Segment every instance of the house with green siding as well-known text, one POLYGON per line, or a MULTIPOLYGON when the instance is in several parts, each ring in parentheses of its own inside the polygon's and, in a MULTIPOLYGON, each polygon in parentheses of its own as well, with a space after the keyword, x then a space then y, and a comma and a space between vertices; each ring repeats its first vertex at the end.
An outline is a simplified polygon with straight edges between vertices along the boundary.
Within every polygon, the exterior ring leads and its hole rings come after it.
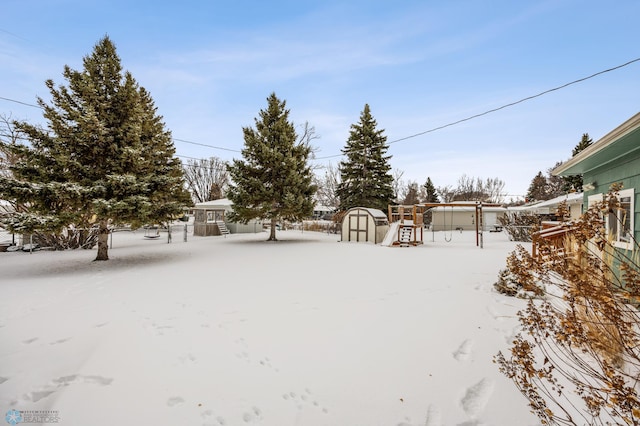
POLYGON ((583 201, 583 208, 587 208, 591 204, 602 200, 613 184, 622 184, 622 188, 619 192, 619 198, 621 207, 619 211, 611 212, 604 219, 607 230, 613 239, 613 245, 621 249, 632 250, 634 246, 634 240, 640 242, 640 112, 626 121, 597 141, 552 171, 553 175, 562 176, 582 175, 584 196, 583 201))

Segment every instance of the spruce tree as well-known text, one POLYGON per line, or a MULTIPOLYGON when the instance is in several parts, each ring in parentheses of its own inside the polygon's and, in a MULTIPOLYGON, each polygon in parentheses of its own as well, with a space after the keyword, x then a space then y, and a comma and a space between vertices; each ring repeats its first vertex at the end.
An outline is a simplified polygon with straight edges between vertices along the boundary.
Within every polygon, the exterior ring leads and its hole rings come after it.
POLYGON ((266 109, 259 112, 259 118, 255 118, 255 129, 251 127, 243 128, 245 145, 242 151, 243 160, 234 159, 228 168, 232 183, 229 187, 227 196, 233 203, 233 210, 228 219, 246 223, 250 220, 258 218, 270 220, 270 233, 268 241, 276 241, 276 225, 279 220, 299 220, 312 215, 314 206, 313 197, 316 191, 316 186, 312 184, 313 173, 308 163, 312 148, 303 140, 298 141, 294 125, 288 121, 289 111, 286 107, 286 102, 279 100, 273 92, 267 99, 268 105, 266 109))
POLYGON ((536 176, 533 179, 528 189, 526 196, 526 201, 529 202, 536 201, 540 201, 549 199, 548 195, 547 180, 541 171, 540 170, 536 176))
MULTIPOLYGON (((577 192, 582 192, 583 180, 582 175, 574 175, 570 176, 564 177, 564 189, 567 191, 575 190, 577 192)), ((590 146, 593 142, 588 133, 584 133, 580 142, 576 145, 572 151, 572 157, 574 157, 580 152, 590 146)))
POLYGON ((407 186, 407 193, 402 202, 403 205, 411 205, 418 204, 420 201, 419 197, 420 195, 419 187, 417 182, 410 182, 407 186))
POLYGON ((365 104, 364 109, 361 114, 359 123, 351 125, 350 134, 345 147, 342 152, 347 158, 339 163, 341 180, 336 192, 340 200, 340 209, 344 211, 354 207, 367 207, 380 209, 385 211, 394 198, 393 179, 389 162, 391 156, 386 155, 388 148, 386 144, 387 137, 383 135, 384 129, 378 130, 376 121, 371 114, 369 105, 365 104))
POLYGON ((438 196, 437 191, 430 178, 429 176, 423 186, 425 194, 425 196, 423 202, 426 203, 440 203, 439 197, 438 196))
POLYGON ((170 132, 166 130, 149 93, 137 83, 129 72, 124 72, 114 44, 107 36, 96 44, 92 53, 83 59, 83 71, 76 71, 65 65, 63 75, 69 86, 56 86, 52 80, 45 82, 52 98, 51 105, 38 98, 48 125, 46 129, 23 122, 16 123, 16 127, 29 139, 30 146, 22 145, 15 148, 18 161, 13 168, 14 178, 0 180, 0 197, 27 204, 30 210, 9 219, 9 228, 17 232, 29 232, 40 230, 56 232, 69 227, 80 229, 91 228, 98 231, 98 247, 96 260, 108 260, 108 240, 109 226, 128 224, 134 228, 147 223, 164 223, 179 214, 190 201, 184 186, 180 161, 176 158, 170 132))

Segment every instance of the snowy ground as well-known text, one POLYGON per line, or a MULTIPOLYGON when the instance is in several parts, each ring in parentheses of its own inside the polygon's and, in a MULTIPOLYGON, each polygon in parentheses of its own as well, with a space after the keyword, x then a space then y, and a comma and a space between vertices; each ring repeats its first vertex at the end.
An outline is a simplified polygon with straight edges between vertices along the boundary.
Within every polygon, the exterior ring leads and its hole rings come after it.
POLYGON ((109 262, 93 262, 95 251, 0 253, 0 410, 54 411, 61 425, 338 425, 503 426, 539 424, 512 383, 500 374, 492 359, 499 350, 506 350, 518 327, 515 313, 525 302, 500 295, 491 288, 514 245, 505 234, 485 233, 484 249, 475 246, 475 234, 454 232, 452 242, 444 242, 444 233, 425 233, 425 245, 405 248, 338 242, 339 236, 312 232, 278 231, 279 243, 266 242, 266 234, 201 237, 174 235, 173 243, 167 245, 166 239, 146 240, 143 232, 115 233, 109 262))

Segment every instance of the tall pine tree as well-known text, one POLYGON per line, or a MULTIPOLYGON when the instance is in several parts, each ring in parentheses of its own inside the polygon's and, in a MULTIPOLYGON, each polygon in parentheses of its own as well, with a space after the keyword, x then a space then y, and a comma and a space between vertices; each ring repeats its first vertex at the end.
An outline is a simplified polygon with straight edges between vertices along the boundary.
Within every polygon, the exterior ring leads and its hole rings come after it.
POLYGON ((533 178, 526 195, 526 202, 540 201, 549 199, 548 192, 548 186, 546 178, 540 170, 537 175, 533 178))
POLYGON ((340 200, 340 210, 347 210, 354 207, 367 207, 380 209, 385 211, 394 198, 393 179, 389 162, 391 156, 386 155, 388 148, 386 144, 387 137, 383 135, 384 129, 378 130, 376 121, 371 114, 369 105, 365 104, 364 109, 361 114, 359 123, 351 125, 350 134, 345 147, 342 152, 347 158, 339 163, 341 180, 336 192, 340 200))
POLYGON ((270 220, 270 233, 268 241, 276 241, 276 225, 279 220, 299 220, 312 215, 314 203, 312 198, 316 191, 316 186, 312 184, 313 173, 308 163, 312 148, 304 140, 298 141, 294 125, 288 121, 289 114, 285 101, 280 101, 273 92, 267 99, 268 105, 266 109, 259 112, 259 119, 255 118, 255 128, 247 127, 243 128, 245 144, 242 154, 244 160, 233 160, 228 169, 232 182, 226 195, 233 203, 233 211, 229 219, 244 222, 257 218, 270 220))
MULTIPOLYGON (((567 191, 575 190, 577 192, 582 192, 583 180, 582 175, 574 175, 570 176, 564 177, 564 189, 567 191)), ((572 157, 574 157, 580 152, 590 146, 593 142, 588 133, 584 133, 580 142, 576 145, 572 151, 572 157)))
POLYGON ((424 196, 423 203, 439 203, 440 201, 438 196, 437 191, 430 177, 426 177, 428 178, 423 186, 424 190, 424 196))
POLYGON ((166 130, 149 93, 137 83, 129 72, 124 72, 114 44, 107 36, 95 45, 93 53, 83 59, 83 71, 76 71, 65 65, 63 75, 69 86, 56 86, 52 80, 45 82, 53 100, 50 105, 38 97, 38 103, 43 109, 49 127, 45 129, 24 122, 16 123, 16 127, 29 139, 30 146, 22 145, 13 150, 19 159, 13 168, 14 179, 0 179, 0 197, 29 205, 29 212, 11 217, 7 226, 17 232, 29 232, 39 230, 56 232, 69 227, 80 229, 92 228, 98 231, 98 247, 96 260, 108 260, 108 234, 110 225, 130 224, 133 228, 146 223, 163 223, 181 213, 184 207, 191 202, 185 189, 180 161, 176 158, 170 132, 166 130))

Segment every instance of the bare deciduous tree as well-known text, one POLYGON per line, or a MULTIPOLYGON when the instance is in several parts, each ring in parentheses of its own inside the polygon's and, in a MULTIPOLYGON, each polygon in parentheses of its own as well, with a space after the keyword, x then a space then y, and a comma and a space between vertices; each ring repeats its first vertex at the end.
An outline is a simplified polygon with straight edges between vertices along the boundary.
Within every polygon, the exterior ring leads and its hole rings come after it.
POLYGON ((15 145, 19 143, 20 135, 19 131, 14 126, 10 115, 0 114, 0 139, 0 175, 10 177, 11 175, 10 166, 14 164, 17 158, 9 149, 6 149, 5 145, 15 145))
POLYGON ((395 201, 398 202, 404 198, 406 194, 407 189, 402 178, 404 171, 398 169, 394 169, 392 173, 393 178, 392 187, 395 201))
POLYGON ((229 174, 225 162, 215 156, 208 159, 189 160, 187 164, 183 166, 185 179, 187 187, 191 194, 194 203, 203 202, 223 198, 229 183, 229 174))
POLYGON ((458 179, 456 188, 451 189, 451 187, 439 188, 447 193, 440 193, 443 200, 454 201, 477 201, 495 203, 500 203, 504 201, 504 190, 505 182, 497 178, 488 178, 484 180, 478 177, 471 177, 464 174, 458 179))
POLYGON ((436 191, 443 203, 448 203, 453 201, 456 194, 456 191, 452 185, 447 185, 443 186, 437 187, 436 191))
POLYGON ((483 201, 494 203, 500 203, 504 202, 505 197, 505 193, 504 189, 505 185, 505 182, 496 177, 494 178, 486 178, 484 186, 484 190, 486 197, 483 201))
POLYGON ((314 183, 317 187, 316 199, 318 203, 324 206, 336 208, 336 210, 339 206, 339 199, 336 192, 340 178, 340 172, 338 168, 330 163, 324 168, 324 173, 322 177, 314 176, 314 183))

